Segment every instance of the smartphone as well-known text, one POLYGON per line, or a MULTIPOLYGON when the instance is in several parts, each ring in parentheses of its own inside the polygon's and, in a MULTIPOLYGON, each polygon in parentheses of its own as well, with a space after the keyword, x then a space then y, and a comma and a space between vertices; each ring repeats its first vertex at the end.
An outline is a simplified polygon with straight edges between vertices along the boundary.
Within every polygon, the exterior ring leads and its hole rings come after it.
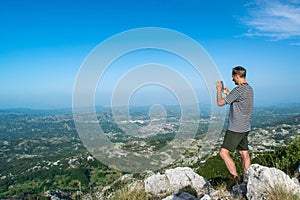
POLYGON ((222 92, 224 89, 224 85, 223 81, 220 81, 222 85, 222 92))

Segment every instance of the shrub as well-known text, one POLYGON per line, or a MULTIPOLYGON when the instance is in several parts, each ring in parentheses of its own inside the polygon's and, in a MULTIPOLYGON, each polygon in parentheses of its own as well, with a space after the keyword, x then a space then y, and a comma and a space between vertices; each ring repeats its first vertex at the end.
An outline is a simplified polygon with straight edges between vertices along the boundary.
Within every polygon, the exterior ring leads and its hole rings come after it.
POLYGON ((264 153, 263 153, 259 155, 254 159, 253 159, 252 163, 255 163, 263 165, 269 167, 274 167, 279 169, 283 171, 289 175, 293 175, 295 172, 299 164, 300 158, 300 137, 296 137, 296 138, 288 142, 286 146, 282 148, 276 150, 272 152, 264 153))

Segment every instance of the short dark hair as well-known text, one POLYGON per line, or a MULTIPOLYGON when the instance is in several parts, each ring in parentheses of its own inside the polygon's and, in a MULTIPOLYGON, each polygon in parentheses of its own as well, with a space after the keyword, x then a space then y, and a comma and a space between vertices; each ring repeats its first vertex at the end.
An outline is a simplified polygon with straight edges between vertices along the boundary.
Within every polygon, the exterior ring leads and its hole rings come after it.
POLYGON ((246 69, 240 66, 238 66, 232 69, 232 75, 237 75, 242 78, 246 78, 246 69))

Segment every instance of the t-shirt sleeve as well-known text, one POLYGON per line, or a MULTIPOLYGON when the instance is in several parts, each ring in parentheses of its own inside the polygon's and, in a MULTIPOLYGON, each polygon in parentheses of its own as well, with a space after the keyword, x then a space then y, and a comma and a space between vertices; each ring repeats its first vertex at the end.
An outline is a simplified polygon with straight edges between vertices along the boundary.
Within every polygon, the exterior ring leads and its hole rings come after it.
POLYGON ((227 104, 230 104, 236 101, 237 101, 240 96, 240 94, 237 87, 235 88, 225 97, 224 96, 224 100, 225 100, 227 104))

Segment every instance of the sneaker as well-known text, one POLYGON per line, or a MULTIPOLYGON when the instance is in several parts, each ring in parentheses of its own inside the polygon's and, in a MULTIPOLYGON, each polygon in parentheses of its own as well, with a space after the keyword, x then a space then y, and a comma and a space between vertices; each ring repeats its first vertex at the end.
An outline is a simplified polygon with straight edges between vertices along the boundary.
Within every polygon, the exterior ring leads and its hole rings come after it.
POLYGON ((235 176, 234 175, 233 180, 236 184, 240 184, 240 180, 239 176, 235 176))

